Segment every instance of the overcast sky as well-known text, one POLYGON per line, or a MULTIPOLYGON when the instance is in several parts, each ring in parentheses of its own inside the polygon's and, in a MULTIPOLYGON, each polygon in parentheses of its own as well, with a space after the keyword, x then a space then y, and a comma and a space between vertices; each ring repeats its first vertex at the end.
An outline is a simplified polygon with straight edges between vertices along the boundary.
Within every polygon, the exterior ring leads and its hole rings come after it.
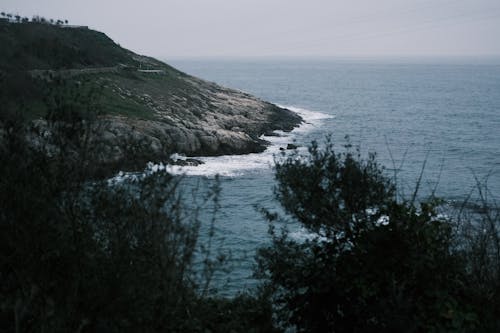
POLYGON ((0 0, 0 10, 31 17, 36 14, 50 18, 68 19, 70 23, 85 25, 104 32, 119 44, 136 52, 162 58, 189 57, 322 56, 418 56, 451 56, 500 55, 500 0, 282 0, 84 0, 0 0))

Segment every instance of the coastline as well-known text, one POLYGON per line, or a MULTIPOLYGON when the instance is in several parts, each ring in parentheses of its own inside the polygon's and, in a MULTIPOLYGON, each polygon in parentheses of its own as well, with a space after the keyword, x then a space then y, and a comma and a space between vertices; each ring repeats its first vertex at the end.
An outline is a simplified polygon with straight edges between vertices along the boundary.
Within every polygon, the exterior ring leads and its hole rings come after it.
MULTIPOLYGON (((203 163, 196 165, 171 165, 149 162, 147 167, 144 172, 163 170, 175 175, 200 176, 209 177, 213 177, 217 175, 225 177, 236 177, 253 172, 257 172, 268 171, 272 169, 275 156, 293 150, 286 147, 290 144, 296 144, 298 139, 320 126, 323 120, 335 117, 325 113, 314 111, 292 106, 287 106, 277 105, 282 108, 292 111, 303 119, 302 123, 290 131, 275 130, 271 133, 263 134, 258 138, 268 143, 263 151, 246 154, 229 154, 217 156, 190 156, 188 157, 203 163)), ((297 145, 297 149, 301 150, 307 148, 297 145)))

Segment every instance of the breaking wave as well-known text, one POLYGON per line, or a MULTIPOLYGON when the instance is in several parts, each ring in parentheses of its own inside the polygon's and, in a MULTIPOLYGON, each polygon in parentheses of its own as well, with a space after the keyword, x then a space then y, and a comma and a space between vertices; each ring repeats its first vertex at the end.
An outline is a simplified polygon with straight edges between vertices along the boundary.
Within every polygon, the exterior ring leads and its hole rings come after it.
POLYGON ((286 148, 287 144, 295 142, 301 136, 313 130, 319 126, 324 119, 334 118, 333 116, 324 113, 291 106, 279 106, 288 109, 296 113, 302 117, 304 121, 300 126, 289 132, 275 131, 276 136, 261 136, 261 138, 271 143, 264 152, 241 155, 226 155, 214 157, 195 157, 195 159, 202 161, 204 164, 196 166, 178 166, 172 165, 166 166, 167 171, 173 174, 182 174, 192 176, 201 176, 212 177, 218 175, 224 177, 234 177, 241 176, 245 174, 270 170, 274 162, 274 156, 280 153, 280 149, 286 148))
MULTIPOLYGON (((274 163, 274 157, 287 147, 288 144, 296 142, 296 140, 319 127, 324 119, 330 119, 335 117, 321 112, 290 106, 279 106, 288 109, 296 113, 302 117, 304 123, 289 132, 279 131, 274 131, 275 136, 261 136, 260 138, 265 140, 270 143, 266 150, 260 153, 253 153, 242 155, 227 155, 212 157, 192 157, 204 163, 196 166, 165 165, 162 163, 157 164, 149 162, 143 173, 127 173, 121 172, 109 180, 111 182, 120 182, 125 179, 134 179, 142 175, 156 172, 161 170, 165 170, 172 174, 179 175, 198 176, 213 177, 217 175, 224 177, 236 177, 251 173, 257 173, 271 170, 274 163)), ((174 154, 172 159, 186 159, 182 155, 174 154)), ((307 149, 302 146, 297 149, 307 149)))

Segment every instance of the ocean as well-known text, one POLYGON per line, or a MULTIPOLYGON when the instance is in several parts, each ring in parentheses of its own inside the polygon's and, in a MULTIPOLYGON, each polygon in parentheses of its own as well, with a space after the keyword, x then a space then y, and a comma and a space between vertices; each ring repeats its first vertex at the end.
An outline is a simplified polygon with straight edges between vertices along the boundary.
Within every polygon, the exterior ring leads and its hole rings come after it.
MULTIPOLYGON (((435 191, 436 195, 451 203, 461 203, 472 193, 473 199, 478 197, 473 191, 478 182, 487 183, 489 200, 500 196, 500 62, 484 62, 471 59, 399 60, 377 59, 345 60, 269 59, 247 60, 177 60, 166 62, 189 74, 252 94, 262 99, 288 108, 300 114, 307 123, 282 137, 268 137, 272 145, 263 153, 238 156, 202 157, 202 166, 170 169, 175 173, 185 175, 184 180, 187 187, 196 187, 213 183, 216 174, 220 175, 220 208, 216 216, 214 249, 229 254, 227 270, 216 274, 214 284, 220 295, 233 295, 254 286, 258 283, 252 276, 256 248, 269 243, 268 224, 258 210, 262 208, 279 211, 279 203, 274 199, 273 190, 274 184, 273 163, 281 148, 292 142, 304 149, 312 141, 324 142, 325 137, 329 136, 337 149, 342 150, 348 139, 351 144, 360 148, 363 155, 374 152, 389 176, 396 178, 399 193, 403 196, 410 196, 422 171, 424 171, 418 197, 423 198, 435 191)), ((292 237, 303 238, 309 235, 292 221, 285 223, 292 237)), ((205 221, 200 234, 201 243, 206 239, 209 210, 200 212, 205 221)))

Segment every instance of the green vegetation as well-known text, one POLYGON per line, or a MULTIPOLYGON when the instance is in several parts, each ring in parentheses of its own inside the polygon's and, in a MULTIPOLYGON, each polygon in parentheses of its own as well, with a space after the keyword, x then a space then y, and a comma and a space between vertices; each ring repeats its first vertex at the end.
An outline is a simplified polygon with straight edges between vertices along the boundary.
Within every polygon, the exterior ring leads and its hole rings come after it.
POLYGON ((298 115, 247 95, 187 75, 155 59, 136 54, 119 46, 104 34, 87 28, 40 22, 16 22, 0 19, 0 41, 2 48, 0 55, 0 101, 10 113, 20 109, 26 118, 41 124, 41 118, 46 112, 45 105, 46 91, 61 89, 58 94, 61 99, 71 99, 72 95, 64 95, 64 86, 61 82, 98 91, 102 98, 100 119, 109 123, 108 131, 101 132, 103 138, 107 138, 110 152, 109 159, 126 161, 116 147, 116 142, 128 135, 149 145, 144 147, 148 152, 150 160, 167 162, 170 153, 177 152, 193 156, 202 155, 240 154, 265 150, 264 141, 258 139, 262 134, 277 129, 290 130, 302 121, 298 115), (246 134, 228 133, 227 129, 236 127, 246 134))
MULTIPOLYGON (((279 232, 271 227, 272 245, 258 250, 259 276, 265 279, 284 325, 296 327, 299 332, 496 332, 500 329, 500 222, 493 206, 487 204, 479 215, 469 220, 445 218, 438 214, 439 200, 433 199, 417 204, 413 201, 397 201, 394 187, 372 155, 366 161, 350 150, 337 155, 329 142, 323 150, 314 143, 305 158, 296 154, 281 161, 276 165, 277 197, 286 212, 311 233, 311 238, 301 241, 291 238, 285 230, 279 232)), ((279 217, 267 211, 266 216, 271 222, 279 217)))
POLYGON ((0 43, 2 47, 0 54, 0 101, 8 108, 15 109, 20 105, 24 105, 23 111, 28 119, 37 119, 45 114, 43 98, 47 85, 51 90, 57 89, 59 80, 79 82, 83 81, 98 88, 111 82, 114 87, 128 91, 129 96, 125 96, 116 90, 107 89, 103 91, 103 112, 108 114, 149 120, 156 119, 155 111, 137 96, 145 94, 160 96, 179 93, 183 95, 193 91, 192 87, 183 80, 184 74, 165 64, 154 59, 137 55, 119 46, 103 33, 85 28, 64 28, 61 19, 50 25, 50 20, 35 18, 30 22, 23 20, 15 23, 0 23, 0 43), (162 74, 147 74, 136 72, 139 67, 163 70, 162 74))
MULTIPOLYGON (((243 295, 233 299, 219 299, 209 294, 210 277, 221 262, 218 258, 212 259, 210 247, 198 245, 199 222, 196 210, 183 208, 178 179, 164 172, 157 172, 140 178, 111 183, 96 177, 101 174, 98 161, 107 147, 92 138, 100 108, 92 92, 85 93, 77 89, 82 98, 60 99, 56 93, 46 98, 48 131, 39 142, 28 139, 39 130, 21 118, 23 113, 0 112, 0 155, 0 277, 0 332, 170 332, 273 331, 270 307, 265 298, 243 295), (195 254, 202 255, 204 268, 194 266, 195 254)), ((218 188, 214 186, 205 197, 206 204, 217 204, 218 188)), ((75 94, 68 86, 68 95, 75 94)), ((135 142, 123 142, 125 146, 135 142)))
MULTIPOLYGON (((256 274, 264 281, 259 290, 224 300, 208 293, 211 278, 220 261, 212 256, 210 246, 198 243, 199 225, 197 211, 184 208, 178 179, 162 171, 116 183, 103 180, 114 167, 102 162, 115 149, 123 149, 124 160, 141 167, 148 157, 143 145, 131 139, 110 148, 97 133, 102 133, 102 115, 120 115, 143 119, 154 119, 157 100, 170 99, 182 107, 196 105, 201 110, 213 107, 203 96, 192 96, 197 87, 179 72, 149 58, 141 58, 165 70, 163 75, 139 73, 135 67, 118 68, 120 63, 136 67, 133 53, 119 47, 104 35, 86 29, 67 29, 40 22, 0 24, 0 175, 0 332, 279 332, 291 327, 302 332, 500 332, 500 232, 499 211, 484 195, 479 212, 445 217, 439 215, 440 201, 434 198, 421 202, 397 199, 395 187, 373 155, 366 160, 350 148, 337 154, 330 143, 321 148, 314 142, 306 156, 292 155, 276 163, 276 196, 290 218, 304 227, 312 237, 300 241, 275 228, 275 219, 286 219, 271 212, 264 212, 271 223, 271 244, 258 250, 256 274), (33 75, 32 69, 51 69, 39 76, 33 75), (43 116, 44 127, 30 121, 43 116), (202 267, 194 265, 201 250, 202 267)), ((205 199, 217 209, 219 188, 212 188, 205 199)))
POLYGON ((101 91, 101 99, 107 101, 103 105, 103 113, 106 114, 123 116, 133 118, 152 120, 156 119, 154 112, 140 101, 135 99, 132 97, 127 97, 118 95, 108 88, 106 88, 101 91))
POLYGON ((34 22, 23 23, 0 24, 0 41, 2 48, 0 55, 0 70, 4 71, 19 70, 48 69, 56 70, 61 69, 96 67, 105 67, 116 66, 119 62, 128 65, 137 66, 137 62, 132 59, 130 51, 124 49, 115 44, 109 37, 102 33, 88 29, 68 28, 62 28, 58 26, 34 22))
MULTIPOLYGON (((210 247, 198 242, 199 222, 196 211, 184 209, 178 179, 163 171, 115 183, 99 180, 99 158, 106 146, 91 138, 101 108, 92 90, 84 91, 79 86, 80 98, 60 99, 56 94, 45 98, 50 135, 43 142, 27 140, 37 129, 21 119, 22 113, 1 112, 0 165, 0 275, 0 330, 8 332, 74 331, 87 332, 280 332, 293 326, 298 332, 365 332, 382 331, 405 332, 497 332, 500 326, 500 261, 499 220, 491 206, 485 206, 477 216, 458 221, 437 215, 438 200, 419 203, 396 200, 394 187, 372 155, 366 160, 349 150, 337 155, 330 144, 324 149, 313 143, 307 156, 292 155, 276 164, 277 197, 288 214, 311 232, 311 239, 293 240, 288 234, 271 228, 272 244, 258 251, 258 274, 263 280, 262 289, 230 298, 219 298, 209 293, 211 275, 223 261, 212 256, 210 247), (201 249, 202 268, 194 258, 201 249)), ((217 208, 218 188, 214 187, 205 198, 217 208)), ((279 217, 275 213, 265 212, 272 223, 279 217)), ((73 88, 68 87, 66 94, 74 96, 73 88)))

